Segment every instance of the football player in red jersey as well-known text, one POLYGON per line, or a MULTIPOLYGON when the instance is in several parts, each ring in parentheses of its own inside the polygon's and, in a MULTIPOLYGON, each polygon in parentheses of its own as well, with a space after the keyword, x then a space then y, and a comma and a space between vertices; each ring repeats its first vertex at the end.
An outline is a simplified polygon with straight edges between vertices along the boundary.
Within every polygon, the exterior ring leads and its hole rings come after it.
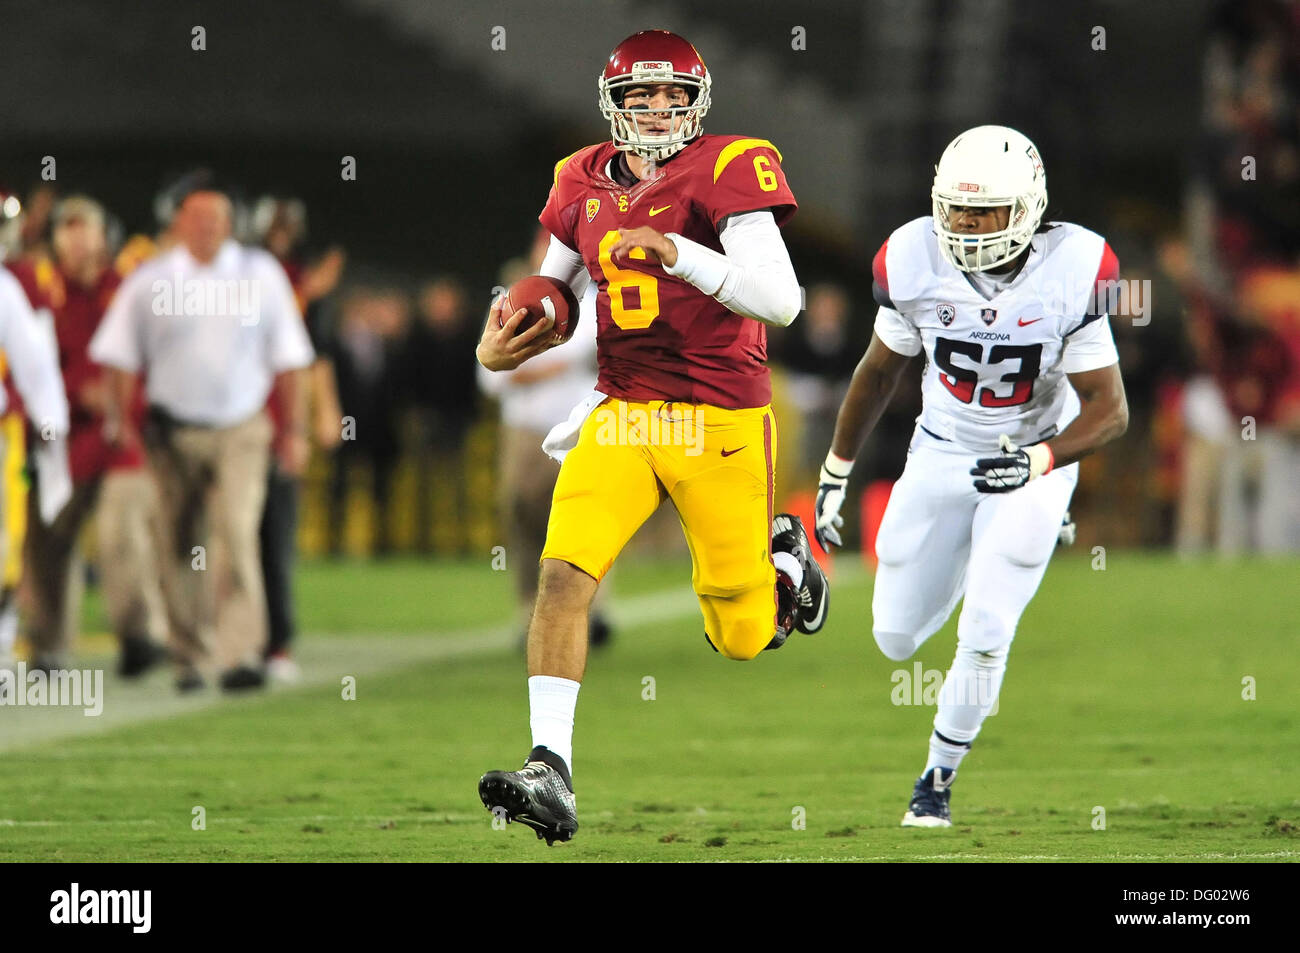
MULTIPOLYGON (((828 587, 797 517, 773 514, 773 469, 776 445, 764 326, 787 326, 800 311, 801 291, 779 230, 797 210, 775 146, 763 139, 701 134, 711 95, 711 79, 696 49, 683 38, 664 31, 645 31, 619 43, 598 80, 601 112, 611 124, 611 141, 587 147, 559 162, 541 221, 552 237, 540 273, 568 282, 580 299, 589 279, 597 283, 597 389, 543 444, 562 464, 553 500, 529 640, 529 690, 533 747, 522 770, 487 772, 479 782, 480 798, 495 813, 530 826, 549 842, 570 839, 578 827, 571 776, 573 716, 586 658, 587 611, 600 580, 628 540, 665 499, 673 500, 693 558, 693 581, 710 646, 729 659, 748 659, 782 644, 793 628, 815 633, 827 618, 828 587)), ((549 319, 515 336, 525 311, 502 316, 500 299, 492 309, 476 354, 488 370, 511 369, 550 346, 549 319)))

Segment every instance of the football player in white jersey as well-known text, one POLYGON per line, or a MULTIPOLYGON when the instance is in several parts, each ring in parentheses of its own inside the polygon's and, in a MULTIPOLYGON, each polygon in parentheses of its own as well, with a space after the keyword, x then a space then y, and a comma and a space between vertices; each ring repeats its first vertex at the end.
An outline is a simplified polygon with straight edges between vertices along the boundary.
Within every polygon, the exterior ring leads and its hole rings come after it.
POLYGON ((840 544, 841 507, 854 458, 877 422, 910 358, 924 352, 923 405, 902 476, 895 484, 877 538, 878 565, 872 607, 874 638, 887 658, 903 661, 944 624, 964 595, 955 659, 940 692, 928 757, 903 820, 903 826, 950 827, 949 788, 983 721, 995 704, 1019 618, 1038 586, 1056 544, 1077 478, 1077 461, 1125 432, 1129 412, 1104 303, 1118 285, 1118 260, 1102 237, 1074 224, 1041 222, 1048 198, 1042 161, 1032 142, 1012 128, 981 125, 950 142, 935 171, 931 214, 894 231, 873 261, 873 291, 879 306, 873 337, 838 414, 834 439, 820 476, 815 532, 824 549, 840 544))

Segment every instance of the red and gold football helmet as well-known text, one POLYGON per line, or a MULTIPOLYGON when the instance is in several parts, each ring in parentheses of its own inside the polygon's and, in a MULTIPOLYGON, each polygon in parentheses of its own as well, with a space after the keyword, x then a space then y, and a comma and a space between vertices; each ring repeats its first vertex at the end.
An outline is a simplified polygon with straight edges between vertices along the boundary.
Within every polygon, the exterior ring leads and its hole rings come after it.
POLYGON ((615 47, 604 70, 598 78, 599 104, 602 114, 611 124, 611 138, 620 150, 630 151, 652 161, 661 161, 675 154, 701 133, 703 119, 709 108, 711 80, 705 64, 693 45, 682 37, 664 30, 650 30, 631 35, 615 47), (622 109, 624 92, 631 87, 651 84, 671 84, 683 87, 688 93, 689 105, 655 111, 669 113, 672 121, 670 131, 662 134, 650 134, 640 130, 632 111, 622 109))

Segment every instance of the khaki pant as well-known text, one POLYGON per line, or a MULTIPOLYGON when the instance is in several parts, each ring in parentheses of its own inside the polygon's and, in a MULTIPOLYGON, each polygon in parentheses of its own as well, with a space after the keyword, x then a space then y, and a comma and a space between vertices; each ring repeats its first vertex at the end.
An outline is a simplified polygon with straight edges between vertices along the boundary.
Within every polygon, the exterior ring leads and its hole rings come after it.
POLYGON ((1300 517, 1295 479, 1300 459, 1300 442, 1276 427, 1259 428, 1255 440, 1228 439, 1221 459, 1219 491, 1218 549, 1221 554, 1234 555, 1246 551, 1276 554, 1300 551, 1300 517))
POLYGON ((1219 481, 1224 453, 1223 444, 1194 432, 1189 432, 1183 444, 1182 478, 1178 507, 1176 544, 1179 554, 1189 555, 1208 551, 1213 545, 1217 534, 1215 513, 1219 499, 1219 481))
POLYGON ((152 474, 144 467, 133 469, 114 469, 105 473, 100 490, 96 519, 99 553, 99 565, 104 601, 115 631, 122 638, 144 638, 159 644, 168 641, 167 617, 159 570, 160 519, 158 490, 152 474))
MULTIPOLYGON (((546 455, 540 445, 547 434, 502 424, 500 429, 499 446, 498 502, 500 519, 507 532, 508 568, 514 577, 523 627, 527 630, 536 599, 541 555, 544 547, 553 493, 560 469, 560 464, 546 455)), ((601 585, 592 601, 591 614, 600 615, 606 609, 608 586, 601 585)), ((613 569, 605 575, 606 580, 615 573, 613 569)))
POLYGON ((79 569, 76 548, 81 529, 96 507, 100 573, 107 612, 118 638, 144 638, 160 644, 166 641, 166 619, 157 567, 157 495, 152 476, 143 468, 131 470, 112 470, 100 478, 76 484, 71 499, 51 525, 42 524, 38 511, 38 492, 31 493, 27 553, 30 569, 27 578, 32 598, 28 630, 35 659, 63 664, 77 634, 80 603, 79 569))
POLYGON ((530 430, 502 425, 500 429, 498 502, 501 520, 507 532, 508 566, 513 575, 521 604, 530 614, 536 595, 540 558, 545 542, 552 496, 560 468, 558 463, 546 456, 540 445, 545 435, 530 430))
POLYGON ((264 502, 272 425, 264 411, 239 424, 221 429, 175 425, 166 436, 151 438, 148 453, 160 489, 163 585, 172 630, 173 651, 182 673, 200 673, 214 666, 222 672, 241 665, 260 666, 266 635, 266 605, 261 571, 258 532, 264 502))

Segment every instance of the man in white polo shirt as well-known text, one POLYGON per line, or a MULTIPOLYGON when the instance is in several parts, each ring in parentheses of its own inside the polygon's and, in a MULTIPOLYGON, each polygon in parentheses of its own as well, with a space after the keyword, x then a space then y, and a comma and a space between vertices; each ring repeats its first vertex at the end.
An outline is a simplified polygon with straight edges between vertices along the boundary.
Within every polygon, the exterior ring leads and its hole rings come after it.
MULTIPOLYGON (((595 284, 590 285, 581 300, 577 328, 567 346, 549 350, 530 360, 525 367, 494 373, 479 365, 477 371, 480 390, 499 401, 501 413, 498 452, 498 507, 507 535, 509 565, 515 577, 523 632, 523 648, 537 593, 537 568, 543 551, 552 498, 560 469, 541 449, 549 430, 566 419, 573 407, 594 388, 597 375, 595 284)), ((590 644, 597 648, 610 641, 611 627, 601 608, 606 587, 597 591, 588 626, 590 644)), ((542 247, 524 273, 536 273, 546 246, 542 247)))
POLYGON ((228 195, 201 180, 180 200, 174 224, 177 246, 138 268, 121 286, 90 345, 91 358, 113 370, 112 439, 121 446, 141 442, 128 409, 138 374, 145 374, 150 413, 143 440, 158 482, 163 509, 163 574, 181 691, 202 688, 206 669, 218 668, 224 690, 260 687, 265 681, 261 658, 266 636, 266 613, 258 540, 273 427, 263 409, 273 383, 280 385, 289 433, 276 449, 285 472, 301 472, 308 457, 305 412, 305 370, 315 357, 283 267, 265 250, 242 246, 231 239, 232 208, 228 195))

